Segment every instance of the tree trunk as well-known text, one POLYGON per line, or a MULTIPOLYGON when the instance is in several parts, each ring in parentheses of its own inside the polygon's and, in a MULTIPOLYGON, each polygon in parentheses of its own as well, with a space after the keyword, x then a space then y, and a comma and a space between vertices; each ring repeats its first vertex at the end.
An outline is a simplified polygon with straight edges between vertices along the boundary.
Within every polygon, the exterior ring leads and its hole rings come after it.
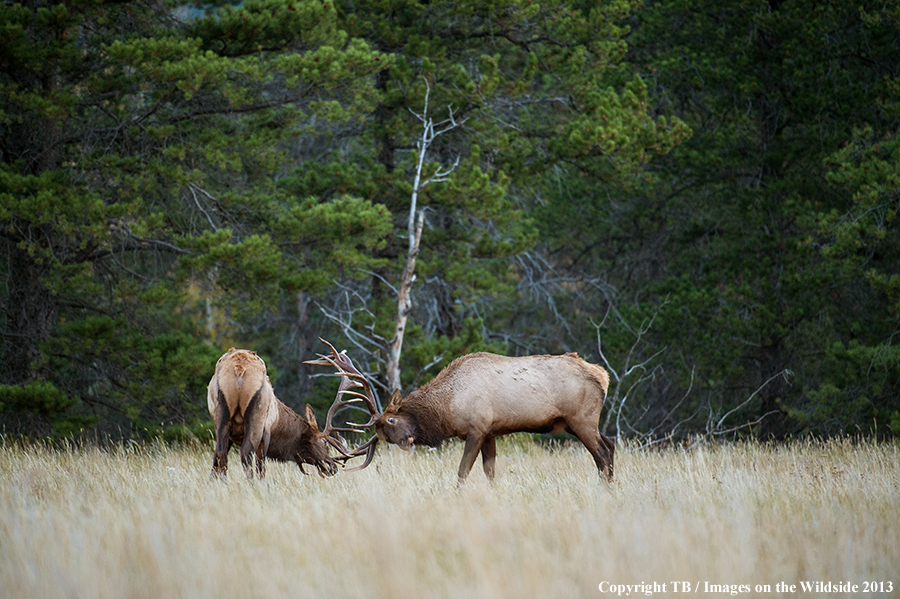
POLYGON ((311 377, 311 366, 301 363, 314 354, 312 338, 309 323, 309 296, 305 293, 301 292, 297 294, 297 324, 300 361, 298 372, 298 395, 301 397, 307 397, 312 394, 313 386, 313 381, 311 377))
POLYGON ((33 365, 40 357, 40 343, 48 339, 57 319, 58 309, 51 294, 41 283, 43 273, 41 267, 23 250, 19 248, 11 241, 7 241, 6 249, 8 274, 6 283, 8 291, 7 301, 3 309, 6 319, 2 335, 3 339, 3 359, 2 382, 6 384, 20 384, 38 377, 33 365))
POLYGON ((419 250, 421 235, 424 223, 424 212, 418 212, 418 219, 415 219, 415 200, 410 215, 410 241, 406 264, 401 279, 401 283, 398 294, 398 310, 395 334, 389 347, 386 374, 390 393, 401 388, 400 377, 400 358, 408 315, 412 307, 412 301, 410 292, 414 277, 414 272, 416 260, 419 250))

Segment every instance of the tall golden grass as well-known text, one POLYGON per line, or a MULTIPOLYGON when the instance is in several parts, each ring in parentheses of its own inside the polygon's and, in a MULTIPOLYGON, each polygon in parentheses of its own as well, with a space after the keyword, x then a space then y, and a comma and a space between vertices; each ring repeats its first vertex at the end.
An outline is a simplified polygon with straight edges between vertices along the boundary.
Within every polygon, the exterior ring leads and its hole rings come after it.
MULTIPOLYGON (((603 597, 597 585, 655 584, 658 596, 678 596, 672 581, 687 582, 703 596, 712 596, 707 585, 745 585, 751 595, 799 596, 800 581, 890 582, 900 590, 900 452, 897 444, 839 441, 771 446, 751 443, 697 447, 689 451, 618 449, 615 484, 602 483, 585 448, 573 443, 547 447, 516 439, 499 444, 498 479, 492 486, 477 469, 459 491, 454 477, 462 446, 453 442, 440 450, 409 453, 383 447, 369 469, 328 479, 302 476, 294 465, 270 464, 265 481, 246 481, 233 451, 228 483, 210 479, 211 449, 124 445, 112 450, 80 448, 63 451, 6 442, 0 449, 0 597, 17 598, 446 597, 603 597), (780 582, 799 585, 795 593, 776 591, 780 582)), ((866 597, 888 596, 884 585, 866 597)))

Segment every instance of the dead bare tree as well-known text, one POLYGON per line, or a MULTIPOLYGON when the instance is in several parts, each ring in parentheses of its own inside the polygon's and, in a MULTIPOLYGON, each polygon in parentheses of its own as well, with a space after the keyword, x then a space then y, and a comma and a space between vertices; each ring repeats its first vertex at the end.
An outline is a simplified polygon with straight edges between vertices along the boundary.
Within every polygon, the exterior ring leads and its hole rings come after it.
POLYGON ((419 194, 430 184, 447 181, 458 166, 460 159, 459 155, 450 167, 437 166, 429 176, 425 171, 429 149, 438 137, 463 125, 467 119, 457 120, 453 106, 447 106, 448 117, 437 122, 430 114, 431 87, 428 80, 423 78, 425 83, 424 107, 421 113, 409 109, 410 113, 421 123, 421 133, 416 142, 417 151, 406 231, 407 237, 406 258, 399 282, 396 286, 377 273, 366 273, 377 278, 397 296, 397 314, 392 336, 389 340, 375 332, 375 316, 367 309, 368 302, 361 292, 351 284, 339 284, 338 302, 331 306, 318 304, 322 314, 341 329, 348 340, 359 349, 385 373, 385 384, 381 385, 376 378, 373 383, 380 386, 389 394, 400 387, 400 360, 408 319, 413 307, 412 286, 416 279, 415 269, 425 222, 425 209, 419 206, 419 194))
POLYGON ((757 424, 767 417, 778 412, 778 410, 772 410, 767 412, 752 422, 747 422, 734 426, 728 428, 724 428, 726 420, 731 416, 745 407, 771 382, 779 377, 783 377, 787 383, 789 378, 794 373, 788 369, 784 369, 773 375, 764 382, 740 404, 720 416, 716 415, 710 410, 706 426, 706 436, 719 436, 734 432, 757 424))
POLYGON ((410 108, 411 113, 422 123, 422 132, 417 144, 418 155, 411 196, 411 202, 407 225, 408 243, 406 262, 401 277, 400 285, 398 290, 397 317, 393 337, 389 344, 386 366, 386 375, 389 393, 400 388, 400 359, 407 320, 412 307, 411 287, 415 279, 414 273, 425 219, 424 209, 418 209, 418 193, 432 183, 446 181, 458 165, 459 155, 452 166, 445 168, 438 167, 431 176, 424 179, 422 173, 429 147, 437 137, 464 124, 466 120, 456 121, 452 107, 448 107, 449 118, 435 123, 428 113, 431 87, 424 77, 426 89, 423 112, 418 114, 410 108))
POLYGON ((609 407, 601 430, 607 432, 615 415, 615 438, 621 437, 625 425, 632 432, 636 432, 633 426, 628 425, 625 410, 626 404, 635 394, 637 390, 660 375, 661 366, 652 362, 664 352, 664 348, 643 359, 641 351, 644 342, 643 338, 651 328, 660 311, 668 302, 667 300, 636 328, 631 328, 617 312, 619 320, 633 332, 635 340, 625 355, 624 363, 620 369, 614 368, 605 354, 602 343, 601 331, 612 309, 612 304, 600 324, 592 322, 596 330, 598 352, 611 376, 611 392, 608 397, 609 407))

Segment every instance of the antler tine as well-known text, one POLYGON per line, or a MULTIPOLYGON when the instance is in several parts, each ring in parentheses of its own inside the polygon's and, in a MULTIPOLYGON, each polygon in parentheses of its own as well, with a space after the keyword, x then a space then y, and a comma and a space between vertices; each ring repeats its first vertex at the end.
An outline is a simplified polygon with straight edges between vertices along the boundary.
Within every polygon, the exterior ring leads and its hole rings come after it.
POLYGON ((340 399, 346 390, 345 387, 351 384, 349 380, 346 376, 342 376, 341 384, 334 402, 327 412, 325 428, 323 432, 329 436, 334 429, 332 422, 334 416, 339 409, 345 406, 358 401, 356 399, 348 401, 340 399))
POLYGON ((365 448, 366 452, 366 457, 363 463, 359 466, 345 470, 349 472, 361 470, 367 467, 371 462, 374 456, 376 447, 378 440, 378 436, 373 437, 363 445, 352 452, 352 457, 358 457, 365 448))
POLYGON ((323 431, 330 438, 331 432, 335 430, 332 424, 333 416, 340 408, 358 400, 345 401, 341 399, 342 394, 356 383, 348 377, 343 366, 341 357, 347 355, 339 353, 333 345, 321 338, 319 339, 328 346, 332 353, 332 357, 322 354, 318 354, 318 359, 314 360, 304 361, 304 363, 313 365, 332 366, 337 370, 342 380, 335 401, 328 411, 326 417, 325 427, 323 431))
MULTIPOLYGON (((365 429, 375 424, 379 416, 380 415, 373 415, 368 422, 364 423, 360 423, 348 422, 347 425, 351 427, 355 427, 361 429, 365 429)), ((356 430, 355 432, 361 432, 360 430, 356 430)))
POLYGON ((328 437, 329 442, 341 455, 335 459, 345 461, 360 456, 365 452, 366 458, 362 465, 349 471, 366 468, 372 460, 377 442, 377 437, 374 437, 358 448, 348 453, 340 442, 330 436, 334 431, 353 432, 360 432, 374 424, 380 416, 370 383, 354 365, 345 350, 338 352, 332 344, 320 338, 330 349, 331 355, 318 354, 318 359, 303 362, 310 365, 332 366, 342 379, 334 401, 327 413, 324 432, 328 437), (364 402, 371 415, 370 419, 366 424, 348 423, 351 428, 342 428, 333 426, 333 418, 337 411, 345 406, 360 402, 364 402), (361 387, 365 393, 353 392, 351 387, 361 387), (349 399, 343 398, 349 395, 349 399))
MULTIPOLYGON (((331 351, 333 356, 337 357, 339 354, 333 345, 331 344, 327 341, 320 337, 319 336, 319 340, 326 344, 331 351)), ((324 357, 322 356, 320 355, 320 357, 324 357)))
POLYGON ((330 436, 327 436, 326 441, 333 447, 341 454, 337 459, 341 460, 345 460, 357 457, 347 452, 345 448, 346 446, 336 439, 330 436))
POLYGON ((353 365, 352 361, 345 350, 339 353, 335 352, 334 348, 329 344, 332 349, 336 368, 341 371, 342 375, 351 380, 352 384, 342 388, 341 391, 348 394, 353 394, 363 400, 370 412, 376 418, 380 416, 374 396, 374 393, 368 379, 353 365), (347 391, 351 386, 357 386, 362 387, 365 393, 364 394, 347 391))

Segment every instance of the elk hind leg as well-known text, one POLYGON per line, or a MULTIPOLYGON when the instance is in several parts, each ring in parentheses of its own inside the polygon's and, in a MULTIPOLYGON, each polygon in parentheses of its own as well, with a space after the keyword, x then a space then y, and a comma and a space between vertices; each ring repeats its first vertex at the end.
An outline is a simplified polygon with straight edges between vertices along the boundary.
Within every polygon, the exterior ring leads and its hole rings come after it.
POLYGON ((221 431, 217 426, 216 438, 217 436, 216 446, 214 454, 212 476, 225 476, 227 472, 227 455, 232 443, 229 436, 230 432, 228 427, 221 431))
POLYGON ((264 473, 263 457, 264 458, 262 445, 260 441, 261 437, 261 432, 257 432, 250 428, 246 434, 240 450, 242 465, 248 478, 253 478, 253 461, 256 460, 256 467, 261 478, 264 473))
POLYGON ((493 436, 487 436, 482 444, 481 449, 482 463, 485 474, 490 481, 494 481, 495 472, 496 450, 496 438, 493 436))
POLYGON ((264 450, 263 443, 265 416, 259 408, 260 398, 260 391, 257 391, 249 403, 244 413, 244 419, 245 433, 240 452, 243 467, 248 478, 253 479, 253 457, 257 458, 257 466, 262 476, 264 469, 261 465, 264 450))
POLYGON ((602 477, 604 474, 608 481, 612 481, 613 475, 613 465, 615 445, 613 441, 599 432, 596 426, 586 425, 573 425, 568 423, 566 430, 577 437, 588 450, 592 456, 598 469, 598 472, 602 477))
POLYGON ((220 389, 218 396, 218 407, 215 415, 216 437, 216 445, 214 453, 213 466, 213 475, 225 475, 227 471, 227 455, 232 443, 231 438, 231 428, 229 410, 223 394, 220 389))

